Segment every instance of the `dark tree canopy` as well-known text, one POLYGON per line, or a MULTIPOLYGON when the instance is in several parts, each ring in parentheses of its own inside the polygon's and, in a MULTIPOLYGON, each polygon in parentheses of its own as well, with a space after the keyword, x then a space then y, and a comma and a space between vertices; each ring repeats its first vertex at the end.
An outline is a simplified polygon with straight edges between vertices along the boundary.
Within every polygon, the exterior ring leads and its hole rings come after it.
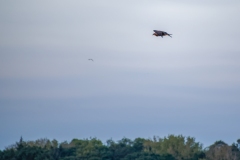
POLYGON ((240 153, 239 140, 231 145, 231 146, 222 141, 218 141, 203 150, 201 143, 195 141, 195 138, 189 137, 185 137, 181 135, 176 136, 174 135, 170 135, 163 138, 156 137, 156 136, 151 139, 137 138, 133 140, 126 138, 124 138, 116 142, 110 139, 105 143, 96 138, 84 139, 74 139, 70 142, 65 141, 60 143, 56 140, 43 139, 39 139, 35 141, 24 141, 22 137, 15 144, 11 145, 0 152, 0 160, 215 160, 219 159, 230 160, 236 160, 240 159, 240 153))

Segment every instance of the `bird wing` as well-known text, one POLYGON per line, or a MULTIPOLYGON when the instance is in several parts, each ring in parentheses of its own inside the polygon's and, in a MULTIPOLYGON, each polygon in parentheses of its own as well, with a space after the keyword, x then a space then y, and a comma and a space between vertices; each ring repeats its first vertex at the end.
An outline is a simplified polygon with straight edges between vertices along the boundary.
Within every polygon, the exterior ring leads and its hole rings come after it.
POLYGON ((154 30, 153 31, 158 34, 162 34, 163 32, 164 31, 154 30))

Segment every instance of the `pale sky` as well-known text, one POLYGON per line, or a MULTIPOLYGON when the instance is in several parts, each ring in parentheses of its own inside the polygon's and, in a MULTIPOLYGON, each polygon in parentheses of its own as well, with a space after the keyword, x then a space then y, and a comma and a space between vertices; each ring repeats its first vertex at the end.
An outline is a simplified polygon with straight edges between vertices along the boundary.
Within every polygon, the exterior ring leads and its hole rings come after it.
POLYGON ((138 137, 150 138, 155 135, 162 137, 172 134, 194 137, 206 147, 218 140, 222 140, 230 144, 240 138, 240 130, 239 126, 240 116, 240 13, 240 1, 236 0, 222 1, 218 0, 204 0, 196 2, 191 0, 176 1, 148 0, 117 1, 109 0, 96 1, 71 0, 67 1, 61 0, 36 0, 8 1, 0 0, 0 136, 0 149, 17 142, 22 135, 24 140, 35 140, 39 138, 57 139, 61 142, 65 140, 69 141, 74 138, 83 138, 96 137, 104 141, 111 138, 118 140, 125 137, 134 139, 138 137), (168 37, 163 38, 152 36, 154 30, 161 30, 173 34, 172 38, 168 37))

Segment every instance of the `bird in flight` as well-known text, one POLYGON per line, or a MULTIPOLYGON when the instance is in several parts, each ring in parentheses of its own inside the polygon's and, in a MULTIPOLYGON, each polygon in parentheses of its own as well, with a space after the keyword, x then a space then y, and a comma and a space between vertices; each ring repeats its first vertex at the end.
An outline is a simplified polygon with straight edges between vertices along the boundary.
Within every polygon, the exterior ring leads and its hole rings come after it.
POLYGON ((155 33, 152 34, 156 36, 156 37, 161 36, 163 39, 163 36, 170 36, 172 39, 171 35, 173 34, 169 34, 166 32, 157 30, 153 30, 155 33))
POLYGON ((93 59, 88 59, 89 61, 93 61, 93 59))

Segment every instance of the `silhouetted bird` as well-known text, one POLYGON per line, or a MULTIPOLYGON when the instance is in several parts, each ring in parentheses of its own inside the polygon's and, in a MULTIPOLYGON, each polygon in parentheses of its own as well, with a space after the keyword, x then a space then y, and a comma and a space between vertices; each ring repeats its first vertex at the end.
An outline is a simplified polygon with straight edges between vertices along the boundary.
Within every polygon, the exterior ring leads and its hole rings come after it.
POLYGON ((93 59, 89 59, 87 60, 93 61, 93 59))
POLYGON ((152 34, 156 36, 156 37, 161 36, 163 39, 163 36, 170 36, 172 39, 171 35, 173 34, 168 34, 168 33, 163 31, 153 30, 155 33, 152 34))

